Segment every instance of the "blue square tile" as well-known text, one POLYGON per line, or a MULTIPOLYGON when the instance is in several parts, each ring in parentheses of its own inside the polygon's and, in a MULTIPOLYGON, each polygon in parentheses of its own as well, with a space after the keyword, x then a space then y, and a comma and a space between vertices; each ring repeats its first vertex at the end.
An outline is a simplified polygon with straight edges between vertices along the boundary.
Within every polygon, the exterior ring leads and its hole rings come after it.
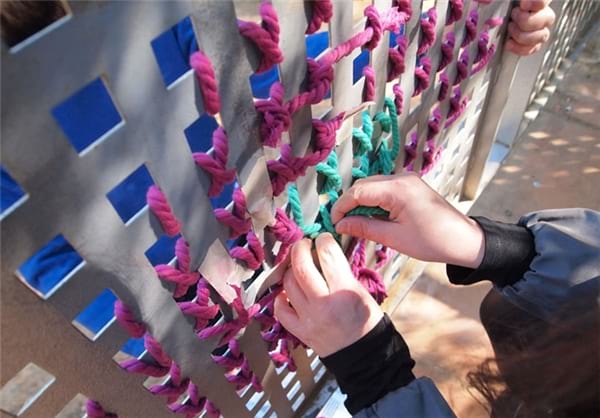
POLYGON ((88 336, 91 340, 95 340, 106 328, 114 319, 114 304, 117 298, 111 290, 105 289, 79 314, 74 318, 73 323, 79 328, 84 328, 84 335, 88 336))
POLYGON ((1 165, 0 167, 0 219, 21 200, 27 195, 19 185, 1 165))
POLYGON ((146 193, 149 187, 154 183, 152 178, 145 165, 142 165, 138 168, 107 194, 107 197, 125 224, 146 206, 146 193))

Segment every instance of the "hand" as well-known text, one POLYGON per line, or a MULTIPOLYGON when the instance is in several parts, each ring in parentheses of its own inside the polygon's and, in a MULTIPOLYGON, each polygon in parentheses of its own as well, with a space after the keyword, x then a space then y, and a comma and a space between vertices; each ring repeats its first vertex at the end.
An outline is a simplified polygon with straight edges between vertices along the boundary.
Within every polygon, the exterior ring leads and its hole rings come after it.
POLYGON ((540 50, 542 46, 550 37, 550 28, 555 20, 555 13, 549 5, 550 0, 521 0, 518 7, 514 8, 511 13, 511 21, 508 26, 508 31, 510 38, 506 44, 506 48, 510 51, 518 55, 525 56, 530 55, 540 50))
POLYGON ((440 262, 474 268, 479 266, 483 258, 485 241, 483 232, 477 223, 457 210, 412 172, 393 176, 373 176, 358 181, 340 197, 333 207, 331 214, 337 232, 375 241, 408 255, 426 261, 440 262), (346 213, 358 206, 381 207, 389 212, 389 219, 385 220, 358 216, 344 217, 346 213))
POLYGON ((291 254, 291 267, 285 274, 283 280, 284 289, 275 300, 274 309, 275 315, 285 328, 311 348, 321 357, 325 357, 342 349, 357 341, 375 327, 383 316, 382 310, 370 295, 354 277, 342 250, 331 235, 327 233, 319 236, 316 240, 316 250, 321 271, 316 266, 311 253, 312 240, 304 239, 293 246, 291 254))

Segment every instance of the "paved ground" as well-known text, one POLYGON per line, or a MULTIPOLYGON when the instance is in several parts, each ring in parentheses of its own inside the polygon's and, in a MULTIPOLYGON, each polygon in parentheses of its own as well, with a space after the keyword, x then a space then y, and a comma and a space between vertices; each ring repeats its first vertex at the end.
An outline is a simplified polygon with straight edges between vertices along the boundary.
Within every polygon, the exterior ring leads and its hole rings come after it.
MULTIPOLYGON (((587 207, 600 210, 600 100, 600 36, 592 36, 592 39, 564 79, 546 107, 528 128, 472 208, 470 213, 504 221, 516 221, 521 214, 537 209, 567 207, 587 207)), ((489 286, 485 284, 467 288, 459 288, 448 284, 443 265, 432 265, 395 312, 394 320, 407 341, 417 362, 417 374, 430 376, 438 385, 458 417, 481 417, 488 416, 482 406, 470 395, 465 379, 466 374, 492 353, 487 337, 478 319, 478 307, 489 286)))

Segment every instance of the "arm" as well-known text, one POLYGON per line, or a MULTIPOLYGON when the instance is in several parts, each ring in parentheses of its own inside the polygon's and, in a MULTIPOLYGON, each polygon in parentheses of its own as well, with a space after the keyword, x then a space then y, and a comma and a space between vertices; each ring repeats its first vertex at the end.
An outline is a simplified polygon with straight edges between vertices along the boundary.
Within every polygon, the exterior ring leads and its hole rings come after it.
POLYGON ((388 318, 370 295, 354 277, 341 249, 330 234, 323 234, 316 239, 316 246, 319 269, 311 253, 312 242, 305 239, 293 246, 291 257, 291 267, 285 274, 283 280, 284 290, 275 301, 275 315, 288 330, 306 344, 314 349, 325 365, 335 376, 342 391, 347 394, 346 407, 353 414, 363 417, 385 417, 408 416, 412 417, 453 416, 451 411, 431 381, 424 378, 416 379, 412 372, 414 364, 407 345, 388 318))

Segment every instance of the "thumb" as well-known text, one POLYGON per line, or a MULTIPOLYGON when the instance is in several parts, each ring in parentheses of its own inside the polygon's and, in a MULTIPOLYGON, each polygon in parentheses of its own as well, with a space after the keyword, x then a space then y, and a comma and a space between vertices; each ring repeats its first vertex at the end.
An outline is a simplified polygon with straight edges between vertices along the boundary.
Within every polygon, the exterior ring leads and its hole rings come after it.
POLYGON ((378 242, 382 244, 394 248, 393 241, 394 229, 396 229, 397 225, 389 221, 359 216, 350 216, 339 221, 336 226, 336 231, 340 234, 346 234, 378 242))

